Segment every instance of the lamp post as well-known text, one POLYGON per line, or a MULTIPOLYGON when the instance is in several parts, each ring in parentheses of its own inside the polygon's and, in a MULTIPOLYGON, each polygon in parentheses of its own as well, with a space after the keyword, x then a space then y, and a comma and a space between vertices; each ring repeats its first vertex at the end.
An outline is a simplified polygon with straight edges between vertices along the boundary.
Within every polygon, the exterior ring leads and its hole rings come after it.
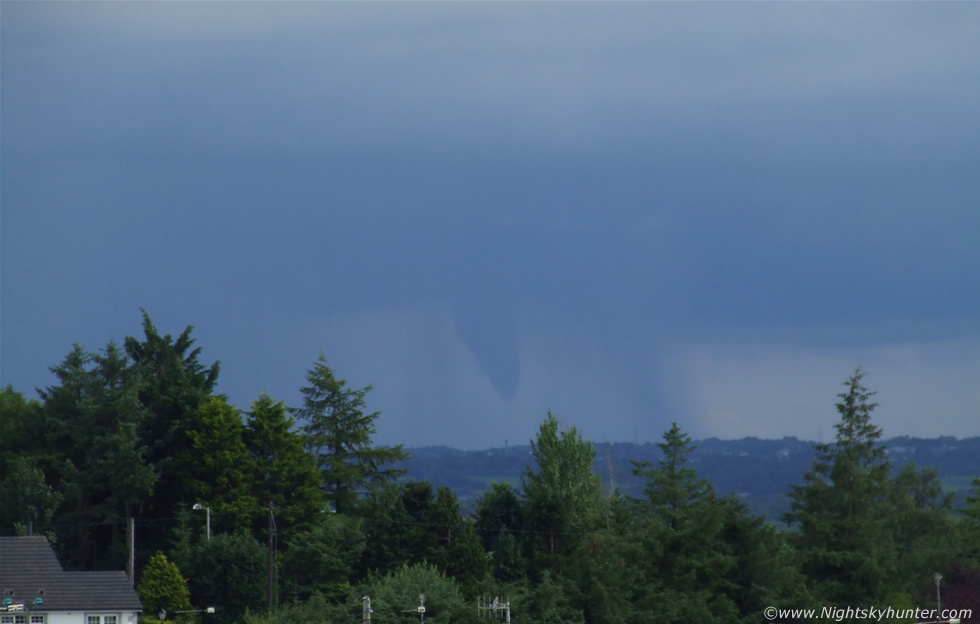
POLYGON ((192 510, 206 510, 206 533, 207 541, 210 541, 211 534, 210 511, 210 506, 203 506, 199 503, 193 505, 192 510))
POLYGON ((940 616, 942 612, 941 607, 940 586, 940 582, 943 578, 940 573, 936 572, 934 575, 934 579, 936 588, 937 604, 937 612, 940 616))

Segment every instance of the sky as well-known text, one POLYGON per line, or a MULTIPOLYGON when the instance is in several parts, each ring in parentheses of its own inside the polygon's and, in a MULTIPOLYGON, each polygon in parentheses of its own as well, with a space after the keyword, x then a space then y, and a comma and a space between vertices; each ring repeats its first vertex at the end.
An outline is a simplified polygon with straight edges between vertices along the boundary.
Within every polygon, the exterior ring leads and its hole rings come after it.
POLYGON ((980 5, 973 3, 239 3, 1 2, 0 16, 0 382, 28 395, 55 382, 50 372, 77 342, 92 351, 140 334, 143 307, 161 333, 176 335, 191 324, 204 363, 222 362, 218 390, 244 411, 263 392, 296 406, 307 372, 321 352, 353 389, 372 385, 366 404, 378 412, 376 443, 480 449, 529 442, 550 410, 593 442, 656 442, 675 420, 691 437, 832 439, 842 384, 860 365, 879 405, 873 416, 886 436, 980 436, 980 5))

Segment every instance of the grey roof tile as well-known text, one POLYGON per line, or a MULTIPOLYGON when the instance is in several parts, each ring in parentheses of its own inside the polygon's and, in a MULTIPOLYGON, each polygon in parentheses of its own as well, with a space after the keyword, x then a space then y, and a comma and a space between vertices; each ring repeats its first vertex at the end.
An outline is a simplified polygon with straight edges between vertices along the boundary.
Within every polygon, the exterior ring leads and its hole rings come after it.
POLYGON ((39 611, 142 611, 142 605, 126 574, 122 571, 64 572, 45 537, 0 537, 0 588, 5 592, 12 589, 14 603, 24 603, 25 609, 39 611), (34 600, 43 589, 43 604, 35 607, 34 600))

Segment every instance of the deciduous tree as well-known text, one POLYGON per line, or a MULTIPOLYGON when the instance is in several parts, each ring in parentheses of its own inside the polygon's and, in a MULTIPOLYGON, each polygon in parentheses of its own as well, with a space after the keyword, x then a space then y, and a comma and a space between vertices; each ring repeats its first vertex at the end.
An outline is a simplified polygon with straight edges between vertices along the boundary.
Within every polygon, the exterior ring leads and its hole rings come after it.
POLYGON ((591 442, 585 441, 575 427, 561 429, 557 418, 550 412, 540 426, 537 439, 530 442, 538 470, 528 467, 520 477, 530 526, 536 537, 533 553, 541 565, 550 566, 554 563, 553 555, 566 554, 574 547, 575 539, 598 522, 602 491, 601 477, 593 468, 595 450, 591 442))

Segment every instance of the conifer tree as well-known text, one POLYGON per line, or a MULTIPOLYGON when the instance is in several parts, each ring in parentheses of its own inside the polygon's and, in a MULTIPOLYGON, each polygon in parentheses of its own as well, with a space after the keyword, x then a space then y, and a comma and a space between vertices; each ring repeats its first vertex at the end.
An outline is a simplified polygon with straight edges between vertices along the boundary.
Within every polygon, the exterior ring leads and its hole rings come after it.
POLYGON ((252 460, 244 443, 245 428, 238 410, 222 397, 213 397, 201 404, 187 434, 190 441, 189 456, 183 460, 190 469, 191 480, 190 489, 196 500, 210 506, 215 528, 224 529, 230 532, 248 528, 255 517, 264 516, 261 504, 254 494, 253 480, 255 473, 252 460))
POLYGON ((140 619, 150 622, 160 622, 162 614, 164 619, 180 624, 194 621, 190 614, 177 612, 191 610, 190 593, 185 579, 176 565, 168 560, 162 552, 158 551, 149 561, 143 571, 138 589, 138 593, 143 605, 144 614, 140 619))
MULTIPOLYGON (((318 522, 319 513, 325 510, 326 500, 320 488, 319 473, 315 459, 305 448, 302 434, 294 430, 295 425, 283 402, 276 402, 264 392, 252 405, 247 419, 244 440, 253 461, 254 497, 263 505, 270 501, 274 504, 278 530, 287 541, 291 532, 312 527, 318 522)), ((261 531, 265 531, 265 519, 263 515, 261 531)))
POLYGON ((372 445, 372 438, 376 431, 374 424, 381 412, 366 412, 365 398, 372 386, 357 390, 348 387, 346 379, 338 379, 322 353, 307 374, 308 385, 301 388, 303 407, 292 410, 307 437, 307 446, 317 458, 326 497, 337 513, 347 513, 354 509, 363 493, 400 476, 405 471, 387 467, 408 457, 401 446, 377 447, 372 445))
POLYGON ((719 623, 732 621, 737 615, 738 609, 731 597, 734 587, 730 576, 737 562, 723 535, 725 512, 710 483, 700 477, 687 463, 694 448, 688 435, 682 432, 675 421, 659 446, 663 455, 656 468, 645 462, 634 462, 634 473, 646 479, 647 510, 648 516, 641 524, 642 541, 650 563, 647 576, 655 581, 638 601, 638 605, 647 612, 654 614, 657 621, 672 622, 698 621, 719 623))
POLYGON ((791 510, 783 518, 799 532, 790 535, 801 557, 803 571, 820 598, 839 604, 874 604, 887 596, 896 561, 895 537, 889 526, 891 513, 888 501, 891 486, 889 477, 890 463, 881 440, 881 431, 870 419, 877 404, 870 401, 875 394, 862 384, 865 372, 859 367, 844 383, 846 391, 838 395, 840 401, 835 405, 841 419, 835 426, 837 432, 835 442, 816 445, 816 455, 812 468, 804 474, 804 484, 793 486, 791 510))

